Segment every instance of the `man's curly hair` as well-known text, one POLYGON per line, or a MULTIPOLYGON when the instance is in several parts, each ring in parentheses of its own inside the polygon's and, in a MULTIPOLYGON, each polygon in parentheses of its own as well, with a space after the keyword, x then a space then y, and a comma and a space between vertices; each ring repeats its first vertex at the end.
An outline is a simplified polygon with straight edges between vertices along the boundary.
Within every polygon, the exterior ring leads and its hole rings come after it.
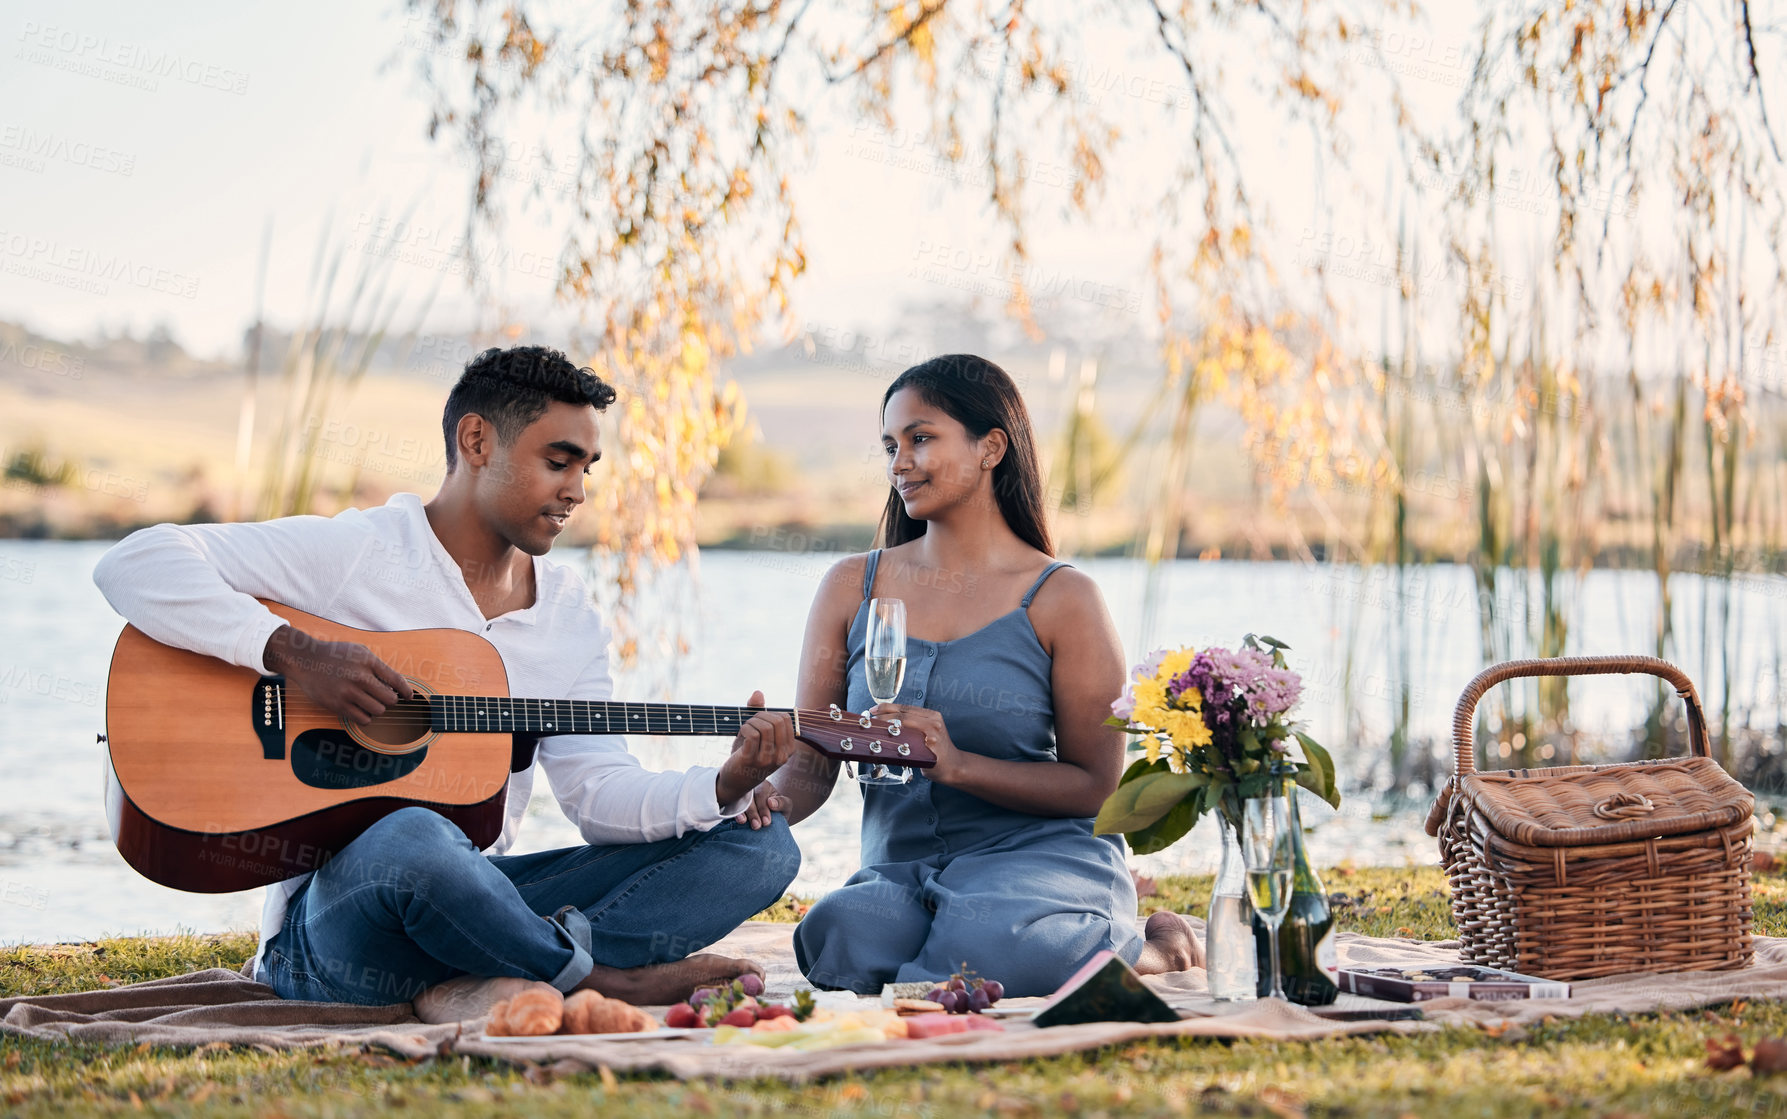
POLYGON ((587 368, 578 367, 558 350, 540 346, 519 346, 506 349, 489 348, 470 360, 449 395, 442 418, 448 472, 456 468, 456 435, 459 422, 466 414, 477 414, 491 424, 502 442, 510 445, 523 429, 543 415, 552 401, 588 405, 601 412, 616 399, 616 390, 587 368))

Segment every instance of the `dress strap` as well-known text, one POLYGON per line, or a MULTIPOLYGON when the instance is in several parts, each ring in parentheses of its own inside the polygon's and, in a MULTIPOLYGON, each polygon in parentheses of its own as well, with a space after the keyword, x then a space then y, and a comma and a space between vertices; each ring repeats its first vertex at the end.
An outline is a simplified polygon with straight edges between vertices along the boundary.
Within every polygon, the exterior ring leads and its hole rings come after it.
POLYGON ((862 596, 865 601, 870 599, 881 553, 881 549, 874 549, 868 555, 865 568, 862 596))
POLYGON ((1019 607, 1026 610, 1030 605, 1035 595, 1040 589, 1045 581, 1059 568, 1072 566, 1064 561, 1055 561, 1048 566, 1039 576, 1024 596, 1019 607))

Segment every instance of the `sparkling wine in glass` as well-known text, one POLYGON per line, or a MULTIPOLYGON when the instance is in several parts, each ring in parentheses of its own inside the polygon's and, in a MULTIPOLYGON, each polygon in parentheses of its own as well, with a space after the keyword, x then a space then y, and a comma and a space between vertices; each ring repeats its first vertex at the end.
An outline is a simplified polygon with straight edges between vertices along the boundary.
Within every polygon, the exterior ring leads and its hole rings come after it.
POLYGON ((1289 906, 1293 885, 1294 855, 1292 819, 1282 780, 1275 776, 1273 795, 1246 800, 1244 810, 1242 844, 1250 896, 1256 911, 1269 930, 1272 973, 1272 997, 1284 1000, 1278 938, 1280 926, 1289 906))
MULTIPOLYGON (((864 650, 864 669, 870 697, 878 704, 894 703, 902 684, 906 665, 906 615, 903 600, 892 598, 874 598, 870 604, 864 650)), ((862 784, 895 785, 907 783, 911 776, 910 768, 890 767, 866 757, 858 768, 857 778, 862 784)))

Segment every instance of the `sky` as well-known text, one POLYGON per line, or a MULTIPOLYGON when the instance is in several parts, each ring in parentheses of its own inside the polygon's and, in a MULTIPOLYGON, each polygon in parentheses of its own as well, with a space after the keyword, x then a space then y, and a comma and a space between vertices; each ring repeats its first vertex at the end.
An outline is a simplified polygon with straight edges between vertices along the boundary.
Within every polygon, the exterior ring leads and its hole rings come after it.
MULTIPOLYGON (((166 323, 189 350, 207 357, 235 358, 253 314, 263 231, 272 228, 265 304, 269 320, 290 324, 305 312, 314 255, 326 227, 351 246, 400 243, 405 306, 416 308, 434 290, 427 328, 454 331, 489 325, 493 312, 465 294, 450 248, 463 225, 470 174, 448 146, 426 139, 427 104, 406 52, 415 50, 423 28, 394 3, 267 4, 6 1, 0 4, 0 317, 66 339, 166 323)), ((909 305, 974 297, 997 310, 1001 240, 981 190, 929 172, 916 136, 867 127, 843 108, 818 106, 815 151, 797 182, 810 268, 795 290, 797 321, 819 330, 897 331, 909 305)), ((1240 122, 1244 157, 1260 168, 1281 257, 1296 264, 1321 258, 1350 267, 1356 318, 1368 325, 1389 287, 1378 274, 1388 259, 1373 202, 1324 184, 1309 136, 1254 118, 1240 122)), ((1053 219, 1046 169, 1031 192, 1043 203, 1030 242, 1036 274, 1068 277, 1116 332, 1153 329, 1146 271, 1150 202, 1132 161, 1112 168, 1112 205, 1092 228, 1053 219)), ((1422 30, 1377 30, 1378 42, 1426 107, 1440 107, 1458 92, 1469 9, 1439 5, 1422 30)), ((498 278, 499 297, 528 321, 549 321, 556 239, 543 230, 517 228, 508 243, 511 263, 498 278)), ((1125 56, 1121 38, 1090 28, 1080 64, 1172 78, 1160 61, 1125 56)), ((1174 121, 1137 109, 1125 159, 1159 160, 1174 121)), ((1354 160, 1367 181, 1394 156, 1369 136, 1354 160)))

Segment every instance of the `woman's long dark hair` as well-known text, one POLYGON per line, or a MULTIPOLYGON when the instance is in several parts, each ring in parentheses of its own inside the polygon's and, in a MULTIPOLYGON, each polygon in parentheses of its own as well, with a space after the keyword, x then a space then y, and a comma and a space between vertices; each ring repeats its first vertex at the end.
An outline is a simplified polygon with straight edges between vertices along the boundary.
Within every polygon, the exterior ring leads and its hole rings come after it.
MULTIPOLYGON (((1005 431, 1009 448, 993 469, 993 490, 998 507, 1008 526, 1024 541, 1047 555, 1054 555, 1043 506, 1043 492, 1034 436, 1026 407, 1011 377, 995 363, 974 355, 957 354, 937 357, 905 370, 884 392, 882 416, 890 398, 903 389, 915 390, 925 402, 944 411, 966 428, 971 438, 979 439, 995 428, 1005 431)), ((893 547, 926 534, 927 522, 909 517, 897 490, 890 489, 880 525, 880 547, 893 547)))

